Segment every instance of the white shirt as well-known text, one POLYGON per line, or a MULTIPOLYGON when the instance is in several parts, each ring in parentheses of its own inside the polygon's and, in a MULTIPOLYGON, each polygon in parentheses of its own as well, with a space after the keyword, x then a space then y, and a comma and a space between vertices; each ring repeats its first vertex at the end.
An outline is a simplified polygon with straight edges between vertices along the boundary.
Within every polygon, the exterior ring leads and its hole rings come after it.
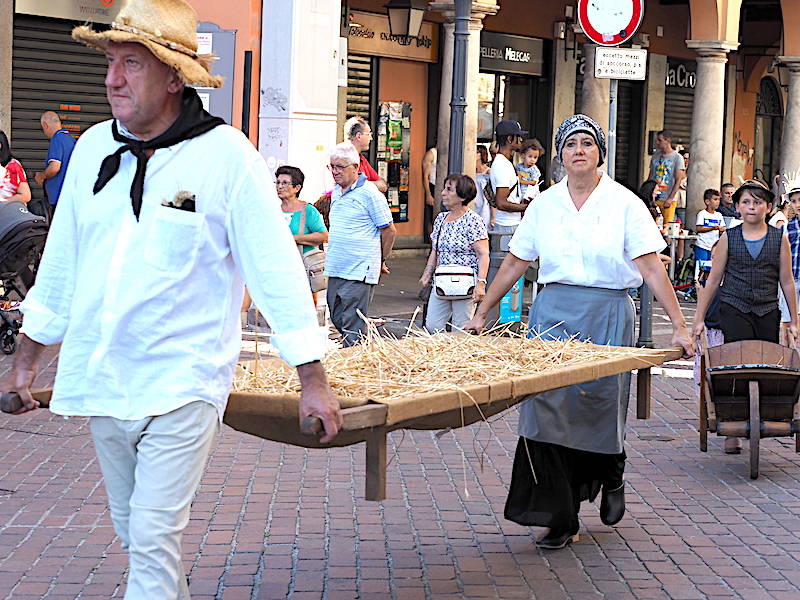
POLYGON ((76 144, 35 284, 23 302, 24 333, 39 344, 62 344, 50 410, 60 415, 105 416, 131 420, 167 413, 197 399, 215 405, 222 418, 240 349, 240 309, 243 293, 241 270, 254 300, 264 313, 274 332, 271 341, 290 365, 297 365, 322 358, 325 337, 317 322, 308 281, 264 161, 240 131, 222 125, 203 135, 154 152, 148 162, 140 220, 135 221, 129 193, 137 162, 130 152, 123 153, 119 171, 96 196, 93 188, 102 159, 122 145, 111 138, 111 120, 90 128, 76 144), (196 213, 160 205, 184 189, 196 196, 196 213))
POLYGON ((785 214, 781 211, 777 211, 768 221, 768 225, 775 227, 779 227, 786 235, 787 228, 787 224, 788 220, 785 214), (778 223, 781 223, 780 228, 778 225, 778 223))
MULTIPOLYGON (((724 217, 716 210, 713 214, 706 210, 702 210, 697 213, 696 226, 712 227, 724 225, 724 217)), ((705 232, 697 232, 697 246, 702 249, 711 250, 720 237, 721 233, 717 230, 705 232)))
MULTIPOLYGON (((519 180, 515 169, 512 163, 502 154, 497 153, 492 163, 490 173, 490 180, 492 187, 496 194, 497 188, 502 187, 510 189, 507 201, 520 204, 520 191, 519 180), (511 190, 516 185, 512 192, 511 190)), ((501 226, 511 226, 518 225, 522 218, 522 212, 508 212, 497 209, 496 214, 496 225, 501 226)))
POLYGON ((538 283, 557 283, 614 289, 638 288, 642 283, 642 277, 632 260, 649 253, 659 252, 667 246, 644 203, 633 193, 616 183, 603 173, 599 183, 578 212, 567 189, 567 178, 543 192, 526 212, 509 245, 510 252, 521 259, 531 261, 539 259, 538 283))

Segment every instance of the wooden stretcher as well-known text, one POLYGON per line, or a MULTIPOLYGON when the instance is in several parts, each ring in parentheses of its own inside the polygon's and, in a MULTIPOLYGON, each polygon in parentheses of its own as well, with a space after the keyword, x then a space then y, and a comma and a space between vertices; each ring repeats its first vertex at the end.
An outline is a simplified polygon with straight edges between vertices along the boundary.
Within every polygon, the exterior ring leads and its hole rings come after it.
POLYGON ((797 401, 800 396, 800 355, 797 350, 764 341, 748 340, 707 348, 701 359, 700 406, 700 450, 706 453, 708 430, 726 437, 740 437, 749 439, 750 461, 750 478, 758 478, 760 440, 765 437, 795 436, 795 450, 800 453, 800 406, 797 401))
POLYGON ((386 497, 387 433, 400 429, 433 430, 462 427, 509 409, 529 395, 598 379, 607 376, 637 370, 637 419, 647 419, 650 415, 651 367, 679 358, 683 354, 681 349, 643 350, 640 355, 634 354, 563 368, 556 372, 542 373, 449 391, 442 391, 384 402, 374 401, 343 408, 344 425, 337 437, 329 444, 321 444, 316 436, 305 434, 304 430, 320 431, 319 421, 304 423, 302 430, 298 418, 298 396, 241 392, 231 393, 223 421, 236 430, 269 440, 309 448, 343 447, 362 442, 366 442, 366 468, 365 499, 379 501, 386 497))

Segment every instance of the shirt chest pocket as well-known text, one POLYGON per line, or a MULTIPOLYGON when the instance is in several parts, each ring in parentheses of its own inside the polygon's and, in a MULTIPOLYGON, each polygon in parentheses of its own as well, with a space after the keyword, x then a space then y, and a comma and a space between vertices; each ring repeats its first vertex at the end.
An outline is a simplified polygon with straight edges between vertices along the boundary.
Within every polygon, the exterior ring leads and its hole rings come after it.
POLYGON ((144 251, 144 262, 158 271, 174 274, 180 274, 188 270, 196 261, 205 228, 205 215, 198 213, 160 206, 156 209, 147 234, 144 251))

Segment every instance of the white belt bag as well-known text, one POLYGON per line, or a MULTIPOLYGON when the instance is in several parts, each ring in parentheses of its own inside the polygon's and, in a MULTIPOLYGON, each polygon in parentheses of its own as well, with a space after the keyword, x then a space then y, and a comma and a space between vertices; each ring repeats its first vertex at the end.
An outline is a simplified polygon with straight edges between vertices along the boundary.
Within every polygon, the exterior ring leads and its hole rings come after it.
POLYGON ((471 299, 475 285, 475 277, 471 268, 461 265, 439 265, 435 270, 433 280, 433 286, 436 292, 437 296, 451 300, 471 299))

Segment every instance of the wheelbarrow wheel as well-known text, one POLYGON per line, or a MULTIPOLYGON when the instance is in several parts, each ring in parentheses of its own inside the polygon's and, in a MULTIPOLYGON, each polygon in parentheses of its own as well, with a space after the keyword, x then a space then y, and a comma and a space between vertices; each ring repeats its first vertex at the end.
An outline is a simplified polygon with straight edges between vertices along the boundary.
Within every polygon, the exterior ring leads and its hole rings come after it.
POLYGON ((749 397, 750 401, 749 420, 749 437, 750 459, 750 479, 757 479, 759 472, 759 456, 760 434, 760 408, 759 389, 758 382, 754 381, 749 381, 749 397))

